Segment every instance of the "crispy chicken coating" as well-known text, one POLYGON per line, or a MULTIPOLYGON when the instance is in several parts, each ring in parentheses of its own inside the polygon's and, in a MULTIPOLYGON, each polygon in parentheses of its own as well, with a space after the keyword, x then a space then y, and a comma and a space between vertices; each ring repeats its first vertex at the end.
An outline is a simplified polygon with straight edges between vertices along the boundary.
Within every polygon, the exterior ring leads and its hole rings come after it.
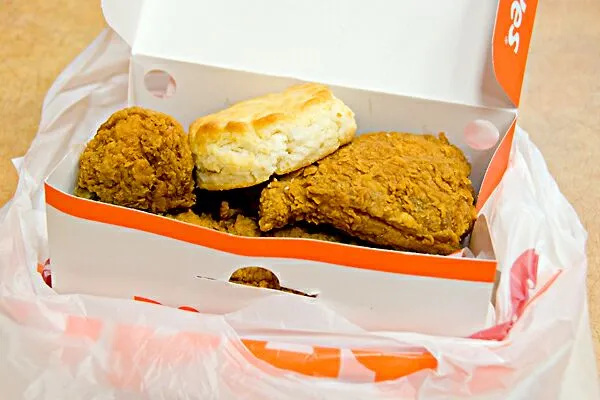
POLYGON ((266 233, 261 232, 256 218, 246 215, 241 209, 231 208, 228 201, 222 201, 220 207, 216 216, 209 212, 203 212, 197 213, 191 210, 181 213, 168 215, 166 216, 184 222, 239 236, 253 237, 301 238, 335 242, 340 242, 349 241, 349 239, 331 229, 315 226, 308 226, 308 224, 295 225, 289 226, 266 233))
POLYGON ((115 112, 106 122, 101 125, 93 139, 88 143, 80 158, 80 169, 75 192, 78 196, 141 210, 159 213, 181 208, 190 208, 195 202, 193 172, 194 165, 187 134, 179 123, 167 115, 138 107, 132 107, 115 112))
POLYGON ((260 237, 261 233, 258 227, 256 220, 229 209, 227 205, 224 205, 224 212, 231 213, 225 215, 225 218, 215 217, 209 213, 203 213, 197 214, 190 210, 183 213, 172 215, 167 215, 168 217, 192 224, 239 236, 254 237, 260 237))
POLYGON ((235 283, 264 288, 268 288, 278 290, 282 289, 278 278, 273 272, 261 267, 244 267, 246 268, 241 268, 235 271, 230 278, 230 282, 235 283))
POLYGON ((328 231, 315 226, 308 226, 308 224, 304 224, 302 225, 294 225, 271 231, 269 236, 283 238, 301 238, 310 239, 333 242, 344 242, 348 239, 337 233, 328 231))
POLYGON ((280 286, 279 280, 275 274, 269 270, 261 267, 247 267, 241 268, 235 271, 230 278, 230 282, 244 285, 277 290, 293 294, 309 297, 317 297, 314 295, 310 295, 300 291, 280 286))
POLYGON ((266 232, 300 221, 306 221, 317 224, 326 223, 350 235, 379 246, 426 253, 449 254, 461 248, 461 240, 472 228, 476 216, 473 187, 469 178, 471 168, 463 153, 449 142, 443 134, 439 136, 379 132, 362 135, 343 148, 312 165, 270 183, 261 193, 259 229, 266 232))

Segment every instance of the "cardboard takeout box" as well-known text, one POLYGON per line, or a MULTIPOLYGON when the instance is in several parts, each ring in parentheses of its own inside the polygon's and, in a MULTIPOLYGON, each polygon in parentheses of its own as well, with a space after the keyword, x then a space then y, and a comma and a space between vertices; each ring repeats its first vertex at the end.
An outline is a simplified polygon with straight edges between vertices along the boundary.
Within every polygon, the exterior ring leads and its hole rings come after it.
MULTIPOLYGON (((499 182, 508 163, 531 32, 537 2, 528 0, 473 1, 349 0, 309 0, 301 2, 290 0, 227 0, 131 1, 103 0, 103 12, 108 23, 131 47, 129 103, 171 114, 186 127, 197 118, 242 100, 280 90, 293 84, 308 81, 325 83, 355 112, 360 133, 385 130, 424 133, 445 132, 450 141, 464 151, 473 167, 471 179, 478 194, 477 206, 480 210, 499 182), (157 96, 148 78, 158 71, 168 78, 168 92, 157 96), (499 138, 486 148, 477 145, 477 138, 497 131, 499 138)), ((283 286, 316 295, 314 299, 297 296, 298 301, 321 301, 356 324, 368 330, 406 330, 449 335, 468 335, 484 328, 497 269, 484 219, 479 219, 469 244, 477 259, 460 255, 445 257, 373 249, 302 239, 237 237, 139 211, 73 197, 81 146, 70 153, 46 180, 46 196, 49 240, 54 289, 61 293, 86 293, 129 298, 142 297, 173 306, 190 306, 204 313, 230 313, 264 297, 296 295, 228 283, 231 274, 240 267, 262 266, 274 272, 283 286)))

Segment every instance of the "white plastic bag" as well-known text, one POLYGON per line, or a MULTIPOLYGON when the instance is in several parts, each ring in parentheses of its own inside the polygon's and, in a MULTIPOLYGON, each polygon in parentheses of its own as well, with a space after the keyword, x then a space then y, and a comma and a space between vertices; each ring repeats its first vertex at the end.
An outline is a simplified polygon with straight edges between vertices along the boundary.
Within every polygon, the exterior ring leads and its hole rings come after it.
POLYGON ((600 399, 586 303, 586 235, 576 215, 547 171, 543 158, 522 130, 517 131, 510 168, 483 211, 489 219, 497 255, 503 272, 497 296, 495 326, 470 338, 435 337, 405 332, 365 332, 322 306, 281 296, 224 317, 203 315, 140 302, 79 295, 57 295, 42 280, 44 262, 48 257, 42 181, 72 145, 87 141, 101 121, 126 104, 129 49, 112 31, 105 31, 60 75, 46 96, 39 132, 25 157, 14 162, 21 176, 15 197, 0 211, 0 390, 3 399, 362 399, 368 398, 441 399, 466 397, 480 399, 600 399))

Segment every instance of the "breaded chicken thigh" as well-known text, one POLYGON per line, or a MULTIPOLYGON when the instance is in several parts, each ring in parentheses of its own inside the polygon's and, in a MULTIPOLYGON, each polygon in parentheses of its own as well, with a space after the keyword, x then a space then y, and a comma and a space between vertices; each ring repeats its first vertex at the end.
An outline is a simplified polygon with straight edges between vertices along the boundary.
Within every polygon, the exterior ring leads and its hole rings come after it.
POLYGON ((391 132, 380 132, 362 135, 336 152, 310 166, 271 182, 261 193, 259 227, 264 233, 300 221, 305 221, 316 224, 328 224, 350 235, 379 246, 419 252, 447 255, 461 248, 461 240, 471 229, 475 220, 474 193, 469 177, 471 167, 461 150, 450 144, 443 134, 438 137, 391 132))

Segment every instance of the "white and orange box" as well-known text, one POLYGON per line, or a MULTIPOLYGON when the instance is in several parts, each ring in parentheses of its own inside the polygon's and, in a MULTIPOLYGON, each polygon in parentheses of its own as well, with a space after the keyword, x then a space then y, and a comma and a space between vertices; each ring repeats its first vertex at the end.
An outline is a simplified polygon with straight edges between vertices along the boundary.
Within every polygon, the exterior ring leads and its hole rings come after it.
MULTIPOLYGON (((108 23, 131 47, 129 103, 169 113, 187 127, 196 118, 220 110, 235 102, 276 91, 306 81, 324 83, 355 112, 360 133, 385 130, 421 133, 445 132, 449 140, 463 150, 473 166, 471 179, 478 194, 477 207, 480 211, 500 181, 508 164, 537 0, 470 1, 352 0, 309 0, 301 2, 290 0, 225 0, 133 1, 103 0, 103 12, 108 23), (173 84, 167 96, 155 96, 144 82, 155 71, 167 72, 173 84), (473 142, 476 135, 498 131, 498 138, 482 148, 473 142)), ((81 147, 72 151, 46 180, 47 217, 53 286, 59 293, 83 293, 128 298, 145 298, 176 307, 185 305, 204 313, 221 314, 236 311, 268 296, 295 296, 298 301, 319 301, 366 330, 407 330, 435 334, 467 336, 484 328, 498 268, 484 218, 479 219, 469 243, 475 258, 462 254, 445 257, 375 249, 303 239, 238 237, 131 209, 73 197, 81 147), (232 272, 245 266, 262 266, 274 272, 283 286, 316 295, 312 298, 229 283, 232 272)))

